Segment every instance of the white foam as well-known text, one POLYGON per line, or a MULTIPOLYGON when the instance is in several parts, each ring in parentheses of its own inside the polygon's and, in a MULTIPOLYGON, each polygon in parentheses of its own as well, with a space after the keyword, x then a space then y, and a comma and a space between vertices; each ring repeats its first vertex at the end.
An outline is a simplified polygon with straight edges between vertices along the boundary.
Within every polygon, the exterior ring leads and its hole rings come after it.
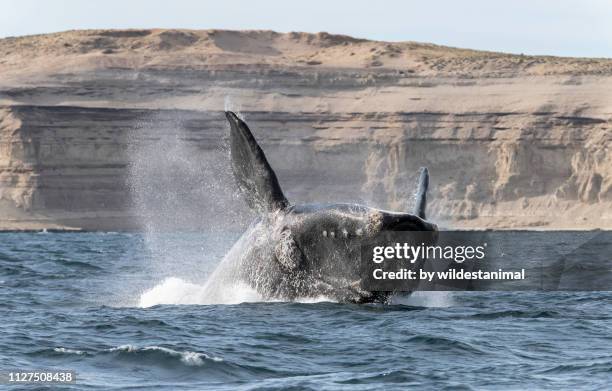
POLYGON ((180 358, 180 361, 190 366, 200 366, 204 364, 205 360, 211 360, 217 362, 223 361, 221 357, 210 356, 204 353, 201 353, 189 351, 180 351, 158 346, 146 346, 141 348, 128 344, 127 345, 123 345, 107 350, 111 352, 116 352, 118 351, 130 353, 152 351, 157 351, 162 352, 170 356, 180 358))
POLYGON ((139 301, 139 306, 145 308, 161 304, 182 305, 228 304, 237 304, 247 302, 252 302, 263 301, 263 298, 254 290, 246 284, 236 283, 221 290, 217 289, 211 289, 210 284, 197 284, 188 282, 180 278, 174 277, 167 278, 141 295, 139 301))
POLYGON ((450 307, 454 305, 454 297, 451 292, 439 291, 417 291, 408 296, 404 295, 395 295, 391 297, 390 304, 397 304, 424 307, 450 307))
POLYGON ((337 300, 335 300, 326 296, 322 295, 314 297, 305 297, 296 299, 295 302, 305 304, 310 304, 326 302, 337 302, 337 300))
POLYGON ((85 352, 79 350, 75 350, 61 347, 56 347, 58 348, 54 348, 54 351, 60 353, 70 354, 81 355, 85 354, 85 352))

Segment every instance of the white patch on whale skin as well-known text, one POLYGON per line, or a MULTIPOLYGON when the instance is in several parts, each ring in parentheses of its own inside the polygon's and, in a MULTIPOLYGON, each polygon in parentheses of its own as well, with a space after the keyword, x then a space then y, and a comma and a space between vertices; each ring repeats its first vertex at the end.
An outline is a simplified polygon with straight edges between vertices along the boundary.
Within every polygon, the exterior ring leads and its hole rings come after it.
POLYGON ((383 215, 380 211, 373 211, 367 215, 367 220, 365 232, 369 235, 374 235, 380 231, 382 227, 383 215))
POLYGON ((275 247, 275 255, 278 261, 286 268, 290 270, 294 270, 298 267, 298 263, 301 257, 300 251, 296 243, 290 230, 282 230, 276 246, 275 247))

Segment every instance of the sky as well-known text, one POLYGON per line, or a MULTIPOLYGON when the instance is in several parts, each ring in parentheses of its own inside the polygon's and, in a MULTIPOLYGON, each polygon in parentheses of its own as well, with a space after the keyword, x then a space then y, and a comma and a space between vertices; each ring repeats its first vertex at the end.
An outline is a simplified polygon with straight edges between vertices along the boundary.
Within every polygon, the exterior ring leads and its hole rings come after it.
POLYGON ((612 0, 419 0, 377 0, 303 0, 299 1, 267 0, 250 1, 226 0, 91 0, 0 0, 0 37, 27 35, 78 29, 127 28, 244 29, 269 29, 281 32, 297 31, 314 32, 323 31, 385 41, 418 41, 467 48, 517 53, 585 57, 612 57, 612 0))

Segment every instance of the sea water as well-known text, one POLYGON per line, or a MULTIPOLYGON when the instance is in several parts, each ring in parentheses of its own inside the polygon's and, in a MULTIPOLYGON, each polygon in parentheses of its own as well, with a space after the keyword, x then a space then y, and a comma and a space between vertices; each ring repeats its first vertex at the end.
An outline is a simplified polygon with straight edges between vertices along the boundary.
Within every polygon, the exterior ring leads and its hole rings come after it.
MULTIPOLYGON (((0 233, 0 370, 58 369, 76 371, 77 383, 52 386, 48 389, 154 389, 158 390, 315 389, 404 389, 408 387, 437 390, 502 389, 607 389, 612 379, 612 293, 605 292, 420 292, 407 299, 398 297, 386 305, 357 305, 333 303, 322 297, 295 302, 266 302, 248 286, 238 284, 213 296, 207 285, 221 259, 238 237, 238 231, 212 235, 193 233, 148 235, 116 233, 0 233)), ((563 244, 573 233, 551 232, 548 242, 563 244)))

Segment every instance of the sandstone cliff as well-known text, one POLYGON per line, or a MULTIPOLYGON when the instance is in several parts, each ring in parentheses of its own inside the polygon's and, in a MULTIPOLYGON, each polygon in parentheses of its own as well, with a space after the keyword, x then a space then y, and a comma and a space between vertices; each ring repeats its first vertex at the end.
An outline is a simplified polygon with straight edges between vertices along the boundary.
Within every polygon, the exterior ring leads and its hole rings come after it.
MULTIPOLYGON (((419 166, 428 166, 431 174, 430 217, 443 225, 457 227, 612 228, 612 154, 611 147, 612 89, 612 60, 528 56, 476 51, 409 42, 385 43, 327 34, 277 33, 268 31, 92 30, 0 39, 0 229, 59 228, 118 229, 140 227, 143 215, 190 224, 208 224, 207 213, 228 211, 235 199, 221 199, 210 194, 232 194, 232 182, 226 166, 224 107, 238 110, 247 118, 264 147, 289 198, 294 201, 362 201, 378 207, 409 210, 415 174, 419 166), (199 213, 176 213, 184 199, 197 206, 199 213)), ((230 220, 240 220, 240 214, 224 214, 230 220)))

